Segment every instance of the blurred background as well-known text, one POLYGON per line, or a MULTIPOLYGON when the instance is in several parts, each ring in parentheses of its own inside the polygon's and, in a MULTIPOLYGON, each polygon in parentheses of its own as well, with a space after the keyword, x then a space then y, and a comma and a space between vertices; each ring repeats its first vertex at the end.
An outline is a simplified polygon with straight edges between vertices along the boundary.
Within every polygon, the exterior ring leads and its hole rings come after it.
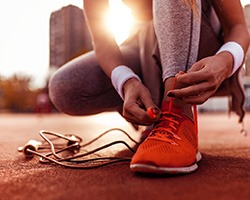
MULTIPOLYGON (((2 2, 0 9, 0 25, 1 29, 0 34, 0 112, 9 112, 44 113, 57 112, 49 100, 47 90, 48 79, 53 73, 57 69, 65 63, 81 54, 85 53, 92 50, 91 39, 85 21, 82 10, 83 6, 83 0, 9 0, 2 2)), ((140 24, 132 14, 131 10, 124 5, 121 0, 109 0, 111 6, 110 13, 107 14, 107 29, 111 29, 115 35, 118 44, 122 43, 140 24)), ((212 98, 199 108, 203 111, 226 111, 228 106, 227 98, 212 98)), ((250 52, 248 52, 248 57, 244 66, 244 84, 247 96, 246 107, 249 112, 250 108, 250 52)), ((250 0, 241 0, 244 10, 249 29, 250 31, 250 0)))

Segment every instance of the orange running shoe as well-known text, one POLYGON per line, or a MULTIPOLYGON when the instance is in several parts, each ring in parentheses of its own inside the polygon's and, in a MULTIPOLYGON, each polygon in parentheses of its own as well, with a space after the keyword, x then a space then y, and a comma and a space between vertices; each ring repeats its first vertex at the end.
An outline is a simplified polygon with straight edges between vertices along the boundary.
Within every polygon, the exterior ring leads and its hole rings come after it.
POLYGON ((183 113, 181 108, 171 104, 168 102, 163 102, 162 107, 162 115, 159 121, 155 125, 153 129, 147 139, 138 147, 137 151, 133 157, 130 164, 130 168, 132 172, 146 173, 165 174, 188 173, 195 171, 198 167, 196 157, 197 152, 198 154, 198 143, 197 132, 193 120, 188 117, 183 113))

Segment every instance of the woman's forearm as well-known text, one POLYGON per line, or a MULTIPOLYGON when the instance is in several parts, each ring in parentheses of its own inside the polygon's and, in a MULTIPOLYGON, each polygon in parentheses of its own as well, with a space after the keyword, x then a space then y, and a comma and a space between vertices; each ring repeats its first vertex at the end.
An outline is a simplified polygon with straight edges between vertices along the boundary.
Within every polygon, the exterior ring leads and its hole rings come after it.
POLYGON ((109 9, 109 5, 108 0, 101 0, 97 1, 89 0, 84 0, 84 11, 91 34, 93 44, 97 59, 100 65, 104 71, 107 75, 107 76, 111 77, 111 73, 114 68, 120 65, 124 65, 124 60, 120 50, 116 42, 113 34, 106 28, 106 24, 105 20, 107 13, 109 9))
POLYGON ((240 44, 246 54, 246 52, 249 46, 250 37, 248 32, 247 27, 245 20, 243 9, 241 5, 240 0, 230 0, 226 1, 220 0, 216 0, 218 1, 212 1, 217 14, 221 22, 222 28, 223 29, 224 41, 225 43, 231 41, 238 42, 236 43, 240 44))

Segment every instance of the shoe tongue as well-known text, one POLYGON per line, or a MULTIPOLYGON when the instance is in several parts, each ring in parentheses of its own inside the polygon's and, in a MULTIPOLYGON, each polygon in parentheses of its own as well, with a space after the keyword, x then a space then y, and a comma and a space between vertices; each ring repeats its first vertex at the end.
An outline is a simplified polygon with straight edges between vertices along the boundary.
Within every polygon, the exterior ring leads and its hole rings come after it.
POLYGON ((165 101, 163 102, 162 103, 161 109, 164 113, 164 110, 166 112, 170 111, 174 113, 182 113, 183 112, 182 108, 174 104, 173 103, 171 109, 170 106, 170 102, 169 101, 165 101))

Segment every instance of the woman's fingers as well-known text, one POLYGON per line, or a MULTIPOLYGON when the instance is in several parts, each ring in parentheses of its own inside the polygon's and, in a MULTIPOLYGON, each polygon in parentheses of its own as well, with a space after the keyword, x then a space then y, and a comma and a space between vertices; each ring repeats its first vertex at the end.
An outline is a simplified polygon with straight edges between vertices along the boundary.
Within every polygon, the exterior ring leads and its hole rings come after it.
POLYGON ((215 84, 214 83, 206 82, 200 82, 202 83, 195 84, 185 87, 178 89, 171 90, 168 92, 168 96, 171 97, 183 98, 187 98, 191 96, 198 96, 202 93, 204 93, 208 91, 213 91, 217 89, 215 84))
POLYGON ((187 98, 183 98, 183 101, 188 104, 202 104, 206 101, 212 96, 214 92, 212 91, 208 91, 206 92, 200 93, 199 95, 186 97, 187 98))
POLYGON ((147 111, 138 106, 139 107, 132 107, 129 109, 124 108, 123 113, 124 118, 129 122, 136 124, 143 125, 150 125, 155 122, 155 120, 149 117, 147 111))
POLYGON ((147 88, 142 84, 138 82, 131 84, 128 82, 126 86, 124 103, 123 110, 123 115, 126 120, 135 124, 148 125, 150 125, 156 121, 160 116, 160 112, 158 108, 154 103, 151 97, 151 95, 147 88), (148 114, 147 109, 151 107, 154 111, 155 117, 153 118, 148 114))
POLYGON ((212 56, 214 57, 209 57, 201 60, 194 64, 187 73, 179 72, 176 76, 177 82, 181 87, 181 88, 170 90, 167 95, 170 97, 174 97, 182 99, 187 103, 192 103, 199 104, 203 103, 214 94, 221 83, 225 78, 225 62, 222 62, 218 56, 212 56))

